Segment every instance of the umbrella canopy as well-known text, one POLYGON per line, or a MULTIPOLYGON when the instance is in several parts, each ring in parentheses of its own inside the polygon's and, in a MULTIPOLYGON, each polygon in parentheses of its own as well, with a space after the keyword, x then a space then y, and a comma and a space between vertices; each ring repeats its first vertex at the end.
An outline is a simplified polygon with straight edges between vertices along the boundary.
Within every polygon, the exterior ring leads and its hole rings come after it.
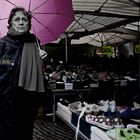
POLYGON ((35 34, 40 40, 41 41, 41 45, 52 42, 53 41, 57 39, 64 31, 74 19, 74 16, 72 6, 72 0, 23 0, 25 1, 19 0, 0 0, 0 10, 1 8, 0 17, 0 37, 6 35, 7 31, 7 22, 9 14, 12 8, 13 8, 16 6, 20 6, 24 7, 27 11, 31 12, 32 16, 32 27, 31 32, 35 34))
MULTIPOLYGON (((85 43, 98 47, 100 47, 108 45, 115 45, 124 44, 130 41, 138 39, 137 38, 137 36, 136 35, 124 34, 117 33, 117 28, 116 30, 116 34, 114 30, 114 32, 103 32, 95 33, 95 34, 82 37, 79 39, 73 39, 71 40, 71 44, 87 44, 85 43)), ((122 29, 120 28, 119 28, 120 30, 122 29)))

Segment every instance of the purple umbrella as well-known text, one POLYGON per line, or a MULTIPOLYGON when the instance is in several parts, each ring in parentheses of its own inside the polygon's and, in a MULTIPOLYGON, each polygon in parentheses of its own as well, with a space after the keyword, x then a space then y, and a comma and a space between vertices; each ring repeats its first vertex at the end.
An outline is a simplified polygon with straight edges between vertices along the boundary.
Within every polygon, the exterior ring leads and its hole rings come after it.
POLYGON ((32 27, 31 32, 35 34, 40 40, 41 41, 41 45, 48 43, 57 39, 64 31, 70 24, 74 19, 74 17, 72 5, 72 0, 0 0, 0 11, 1 9, 0 16, 0 37, 6 35, 7 31, 7 20, 10 12, 12 8, 13 8, 16 6, 21 6, 25 8, 27 10, 31 12, 33 18, 32 19, 32 27))

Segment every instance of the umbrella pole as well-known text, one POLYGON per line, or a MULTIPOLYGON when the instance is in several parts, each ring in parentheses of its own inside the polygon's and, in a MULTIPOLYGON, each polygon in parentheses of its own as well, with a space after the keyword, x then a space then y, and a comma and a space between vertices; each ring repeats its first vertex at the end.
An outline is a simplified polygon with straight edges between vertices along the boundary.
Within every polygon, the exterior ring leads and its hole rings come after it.
POLYGON ((65 60, 67 63, 68 59, 68 45, 67 34, 65 37, 65 60))

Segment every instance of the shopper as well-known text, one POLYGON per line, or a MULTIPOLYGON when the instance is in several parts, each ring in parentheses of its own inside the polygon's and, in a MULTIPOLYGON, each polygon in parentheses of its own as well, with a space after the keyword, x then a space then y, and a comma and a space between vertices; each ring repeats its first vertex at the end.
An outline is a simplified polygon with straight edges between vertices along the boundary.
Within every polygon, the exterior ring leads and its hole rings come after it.
POLYGON ((37 40, 36 36, 30 33, 31 25, 31 15, 24 8, 20 7, 16 7, 11 10, 8 21, 8 31, 6 36, 0 39, 0 140, 32 140, 33 128, 36 112, 37 114, 38 102, 38 98, 41 94, 45 92, 44 87, 42 67, 38 49, 37 44, 37 40))

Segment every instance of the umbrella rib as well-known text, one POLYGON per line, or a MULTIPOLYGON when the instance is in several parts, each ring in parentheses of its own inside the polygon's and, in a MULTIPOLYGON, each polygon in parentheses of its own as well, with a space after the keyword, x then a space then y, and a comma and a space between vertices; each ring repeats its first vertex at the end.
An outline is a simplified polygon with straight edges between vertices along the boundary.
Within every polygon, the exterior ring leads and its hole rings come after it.
POLYGON ((49 14, 47 15, 52 14, 58 14, 63 15, 60 13, 41 13, 37 12, 33 12, 31 13, 38 14, 49 14))
POLYGON ((17 6, 15 4, 8 0, 6 0, 6 1, 15 6, 17 6))
POLYGON ((49 1, 47 0, 45 1, 33 9, 31 10, 33 11, 39 8, 43 5, 49 1))
POLYGON ((57 39, 56 37, 50 29, 43 24, 37 19, 33 16, 33 17, 37 22, 48 30, 52 35, 53 36, 57 39))
POLYGON ((100 41, 95 38, 97 37, 94 38, 89 36, 87 36, 93 40, 90 41, 94 40, 100 43, 100 41))
POLYGON ((46 14, 51 15, 60 15, 66 17, 73 18, 73 17, 66 15, 62 13, 57 12, 55 13, 51 12, 53 13, 49 13, 41 12, 43 13, 37 12, 32 12, 32 14, 41 14, 48 15, 46 14))
POLYGON ((105 39, 104 42, 107 42, 109 45, 109 41, 108 38, 104 35, 106 34, 102 33, 105 39))
POLYGON ((31 0, 29 2, 29 6, 28 10, 30 11, 31 4, 31 0))
POLYGON ((76 24, 77 23, 83 28, 87 31, 89 30, 83 25, 78 21, 83 17, 83 15, 77 20, 75 19, 76 24))
POLYGON ((9 18, 0 18, 0 20, 7 20, 9 18))

